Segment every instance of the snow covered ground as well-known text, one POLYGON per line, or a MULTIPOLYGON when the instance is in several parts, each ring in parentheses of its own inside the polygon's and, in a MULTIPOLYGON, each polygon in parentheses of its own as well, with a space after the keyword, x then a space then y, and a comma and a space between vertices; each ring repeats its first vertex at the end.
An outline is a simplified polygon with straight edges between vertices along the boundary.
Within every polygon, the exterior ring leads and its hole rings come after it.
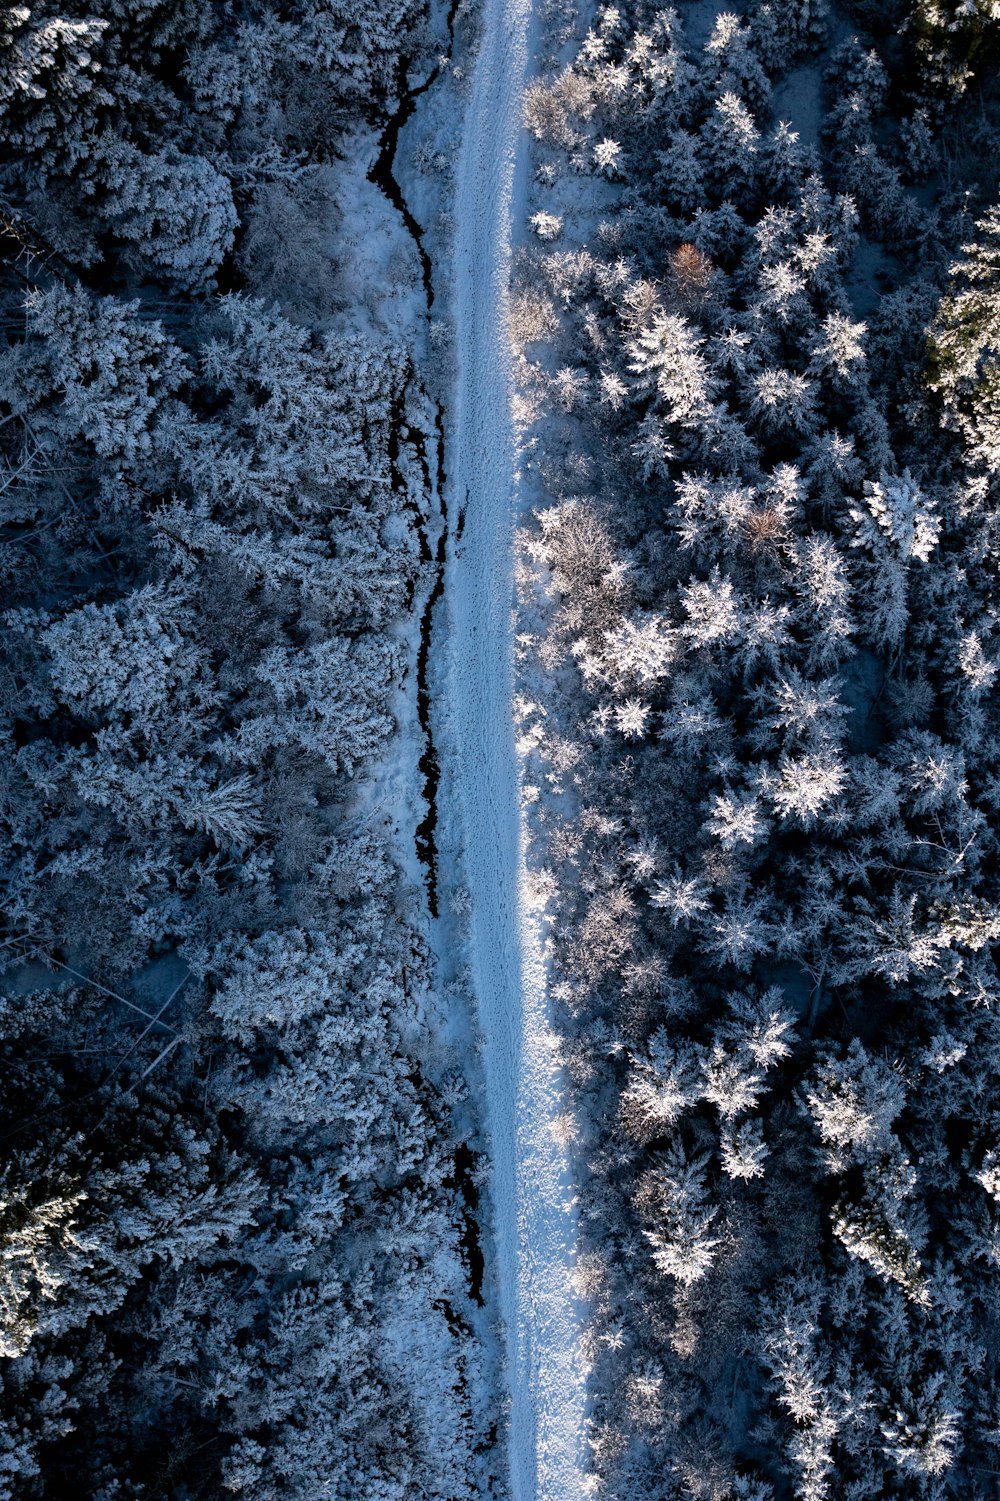
POLYGON ((450 601, 452 766, 444 771, 458 784, 464 808, 465 878, 472 901, 470 954, 484 1042, 497 1275, 506 1332, 510 1409, 510 1472, 512 1501, 579 1501, 583 1491, 584 1373, 579 1348, 581 1313, 573 1285, 575 1218, 567 1152, 555 1127, 563 1109, 559 1072, 553 1061, 541 932, 528 895, 512 707, 513 545, 517 483, 511 410, 512 364, 506 333, 511 224, 523 222, 525 153, 519 150, 522 92, 529 52, 530 0, 485 0, 480 47, 467 114, 455 199, 454 307, 458 374, 449 504, 464 515, 464 527, 449 559, 446 598, 450 601))

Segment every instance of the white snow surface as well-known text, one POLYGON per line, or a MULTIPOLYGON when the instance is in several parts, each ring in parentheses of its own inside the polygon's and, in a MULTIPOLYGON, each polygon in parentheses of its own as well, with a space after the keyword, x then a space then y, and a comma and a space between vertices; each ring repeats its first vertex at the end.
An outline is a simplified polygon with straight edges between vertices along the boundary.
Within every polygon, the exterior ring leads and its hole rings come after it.
POLYGON ((511 1501, 580 1501, 586 1492, 584 1462, 585 1371, 580 1349, 582 1311, 574 1283, 576 1216, 568 1152, 555 1126, 564 1109, 561 1077, 552 1046, 542 929, 529 895, 513 713, 513 564, 518 485, 511 406, 513 375, 507 328, 512 225, 524 222, 526 157, 520 130, 531 18, 531 0, 484 0, 480 44, 466 117, 455 197, 454 298, 457 381, 449 504, 465 512, 463 537, 449 556, 446 598, 450 603, 451 679, 447 692, 453 718, 453 768, 464 811, 464 867, 471 904, 471 965, 481 1022, 491 1150, 496 1279, 504 1324, 510 1404, 509 1449, 511 1501))

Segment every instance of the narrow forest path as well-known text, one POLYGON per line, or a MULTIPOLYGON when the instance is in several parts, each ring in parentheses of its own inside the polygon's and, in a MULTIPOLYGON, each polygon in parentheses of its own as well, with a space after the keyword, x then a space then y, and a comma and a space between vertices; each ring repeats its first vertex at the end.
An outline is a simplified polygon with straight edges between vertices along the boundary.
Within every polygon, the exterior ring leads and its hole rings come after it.
POLYGON ((455 201, 455 306, 458 376, 451 469, 452 513, 463 517, 449 560, 445 595, 450 605, 452 652, 449 698, 454 727, 454 776, 464 809, 465 877, 472 901, 472 965, 484 1042, 497 1272, 510 1390, 510 1472, 512 1501, 581 1501, 584 1383, 579 1354, 580 1311, 573 1287, 575 1219, 568 1155, 554 1128, 563 1108, 560 1078, 552 1058, 542 938, 526 898, 525 859, 513 717, 513 543, 516 495, 516 457, 511 415, 512 364, 506 335, 512 225, 523 222, 525 161, 518 150, 531 18, 531 0, 484 0, 480 43, 466 119, 455 201))

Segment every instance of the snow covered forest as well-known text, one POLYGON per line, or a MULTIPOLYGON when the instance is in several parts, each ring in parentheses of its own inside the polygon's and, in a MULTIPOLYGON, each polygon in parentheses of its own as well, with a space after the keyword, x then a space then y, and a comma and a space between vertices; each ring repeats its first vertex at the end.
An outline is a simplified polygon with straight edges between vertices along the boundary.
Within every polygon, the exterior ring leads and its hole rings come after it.
POLYGON ((602 1497, 779 1498, 994 1497, 997 1493, 1000 1220, 998 811, 1000 804, 996 499, 1000 466, 999 8, 991 4, 764 1, 730 13, 707 3, 602 5, 582 16, 553 0, 527 111, 534 185, 511 311, 527 511, 519 543, 520 721, 536 886, 550 921, 555 1022, 569 1086, 581 1201, 578 1281, 588 1301, 590 1493, 602 1497))
POLYGON ((431 984, 424 887, 411 842, 421 793, 415 754, 416 617, 433 582, 435 401, 416 361, 428 340, 419 265, 379 152, 406 85, 429 74, 445 42, 419 3, 230 4, 228 0, 45 1, 0 9, 0 231, 5 342, 0 360, 3 801, 0 1173, 0 1496, 12 1498, 402 1498, 481 1495, 494 1415, 475 1407, 480 1351, 469 1322, 481 1296, 468 1214, 478 1195, 468 1090, 431 984))
POLYGON ((1000 527, 1000 2, 989 0, 622 0, 45 0, 0 8, 0 776, 0 1501, 277 1501, 940 1501, 1000 1495, 1000 527))

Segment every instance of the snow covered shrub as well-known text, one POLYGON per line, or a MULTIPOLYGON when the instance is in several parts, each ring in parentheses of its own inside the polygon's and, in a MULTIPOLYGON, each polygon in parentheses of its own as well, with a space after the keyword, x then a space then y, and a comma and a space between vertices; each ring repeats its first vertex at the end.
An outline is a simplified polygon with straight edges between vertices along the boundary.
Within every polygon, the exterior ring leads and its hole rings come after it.
POLYGON ((592 82, 572 67, 567 67, 554 78, 547 81, 539 80, 529 85, 525 95, 525 123, 533 135, 539 140, 568 149, 576 148, 584 138, 582 128, 592 117, 595 106, 592 82))
POLYGON ((621 157, 622 147, 620 143, 609 137, 605 137, 594 146, 593 151, 595 166, 603 175, 613 178, 621 175, 621 157))
POLYGON ((319 318, 329 313, 336 297, 336 269, 329 265, 329 245, 341 219, 333 197, 334 174, 327 168, 313 174, 308 186, 302 181, 296 183, 264 182, 255 192, 252 205, 242 216, 242 232, 237 253, 239 266, 259 295, 268 303, 275 303, 300 319, 305 310, 319 318))
POLYGON ((509 326, 511 341, 517 349, 527 344, 550 339, 559 327, 559 314, 551 299, 539 291, 528 288, 513 291, 510 303, 509 326))
POLYGON ((530 221, 532 229, 540 239, 548 241, 556 239, 562 231, 563 221, 559 216, 544 211, 540 211, 533 215, 530 221))

